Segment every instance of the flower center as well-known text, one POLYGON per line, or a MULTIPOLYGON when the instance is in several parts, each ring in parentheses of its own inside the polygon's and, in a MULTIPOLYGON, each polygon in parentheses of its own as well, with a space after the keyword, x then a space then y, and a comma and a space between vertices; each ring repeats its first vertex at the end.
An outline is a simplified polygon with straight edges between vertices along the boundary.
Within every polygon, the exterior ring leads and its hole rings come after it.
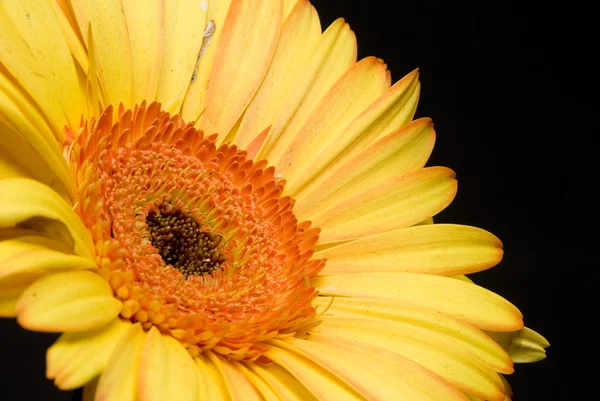
POLYGON ((158 251, 164 262, 182 273, 186 279, 190 275, 196 275, 209 274, 220 267, 225 260, 218 248, 222 237, 201 230, 201 226, 192 215, 176 208, 170 208, 163 204, 159 206, 158 211, 150 211, 146 217, 151 243, 158 251))
POLYGON ((267 348, 260 343, 270 339, 289 336, 318 319, 312 302, 318 293, 310 281, 324 266, 325 260, 312 258, 320 229, 311 227, 311 222, 299 222, 293 212, 294 200, 282 194, 286 182, 275 178, 275 170, 265 161, 249 160, 246 152, 228 144, 217 145, 217 135, 207 137, 192 125, 162 111, 157 103, 147 106, 143 103, 131 110, 107 108, 97 120, 83 121, 78 132, 66 131, 65 155, 70 165, 77 190, 74 208, 90 232, 96 245, 96 260, 101 275, 108 281, 116 297, 124 302, 120 318, 140 323, 145 330, 153 327, 179 340, 193 356, 209 349, 235 360, 259 360, 267 348))

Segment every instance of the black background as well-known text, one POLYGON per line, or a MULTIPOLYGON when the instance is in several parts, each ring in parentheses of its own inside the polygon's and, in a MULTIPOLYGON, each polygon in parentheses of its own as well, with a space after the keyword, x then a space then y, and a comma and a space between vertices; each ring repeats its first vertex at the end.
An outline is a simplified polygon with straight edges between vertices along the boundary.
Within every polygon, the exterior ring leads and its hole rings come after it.
MULTIPOLYGON (((372 1, 342 0, 313 0, 324 27, 340 16, 345 17, 357 35, 360 58, 373 54, 386 61, 394 82, 419 66, 422 91, 417 117, 433 117, 437 134, 437 144, 429 164, 449 166, 456 171, 460 189, 454 202, 435 221, 475 225, 493 232, 503 240, 506 254, 503 262, 495 268, 474 276, 475 281, 511 300, 524 313, 526 325, 542 333, 551 343, 546 360, 535 364, 517 365, 515 374, 508 376, 517 400, 591 400, 591 388, 598 374, 592 325, 597 313, 591 309, 595 300, 591 272, 598 265, 591 257, 596 201, 591 176, 595 125, 593 103, 596 69, 590 64, 598 46, 592 39, 593 30, 591 8, 581 3, 521 2, 372 1)), ((71 400, 71 393, 58 391, 44 376, 44 352, 56 336, 22 331, 11 319, 0 320, 0 330, 3 340, 0 356, 4 370, 0 400, 71 400)))

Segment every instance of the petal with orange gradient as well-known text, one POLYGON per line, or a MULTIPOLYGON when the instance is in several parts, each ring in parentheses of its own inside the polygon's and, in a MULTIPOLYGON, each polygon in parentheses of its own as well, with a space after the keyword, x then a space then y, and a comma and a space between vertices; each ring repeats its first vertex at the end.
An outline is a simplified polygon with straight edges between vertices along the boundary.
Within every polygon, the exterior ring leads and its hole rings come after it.
MULTIPOLYGON (((388 182, 402 175, 424 167, 432 151, 435 140, 433 125, 430 119, 419 119, 400 129, 382 138, 351 158, 343 157, 347 161, 343 163, 339 160, 329 159, 327 169, 320 172, 315 171, 315 177, 307 173, 302 179, 307 186, 297 185, 298 191, 290 193, 296 198, 295 212, 301 214, 309 214, 319 208, 320 203, 341 191, 348 197, 352 195, 348 188, 354 189, 369 185, 374 187, 388 182)), ((289 186, 284 191, 289 194, 289 186)), ((329 156, 323 155, 324 160, 329 156)))
MULTIPOLYGON (((264 355, 284 369, 307 388, 317 400, 325 400, 329 399, 343 401, 364 401, 364 399, 358 392, 354 390, 326 366, 322 366, 317 362, 310 359, 304 356, 299 352, 290 352, 287 348, 283 348, 280 344, 275 344, 270 346, 268 352, 264 355)), ((284 346, 288 347, 287 342, 284 346)))
POLYGON ((301 382, 280 366, 275 364, 266 365, 252 364, 248 367, 264 380, 278 395, 280 399, 292 401, 317 401, 317 399, 301 382))
POLYGON ((410 328, 416 332, 426 331, 439 333, 439 335, 458 343, 462 347, 475 354, 498 372, 513 373, 513 364, 509 356, 503 348, 480 330, 465 322, 434 310, 403 301, 396 301, 384 299, 368 299, 337 297, 333 300, 329 297, 320 296, 312 303, 319 309, 327 310, 327 316, 331 316, 350 319, 371 319, 375 331, 379 323, 387 324, 389 322, 398 323, 400 327, 410 328))
POLYGON ((255 378, 251 381, 248 376, 253 374, 249 372, 244 373, 243 369, 245 369, 242 364, 222 358, 218 357, 224 379, 229 389, 232 401, 267 401, 274 400, 272 391, 268 392, 268 388, 260 378, 255 378))
POLYGON ((208 134, 218 133, 220 139, 225 139, 240 117, 263 80, 271 61, 282 25, 282 2, 277 0, 256 0, 245 2, 232 2, 223 25, 221 35, 218 39, 212 69, 206 90, 205 108, 198 122, 198 126, 208 134), (243 57, 244 63, 238 63, 243 57))
POLYGON ((518 309, 508 301, 495 293, 473 284, 447 277, 413 273, 360 273, 329 276, 317 276, 312 282, 322 295, 351 297, 365 299, 381 299, 407 302, 436 310, 467 322, 485 330, 500 331, 513 331, 523 328, 522 315, 518 309))
POLYGON ((313 57, 313 53, 321 37, 321 28, 318 16, 314 8, 308 0, 300 0, 284 22, 274 55, 264 79, 255 95, 245 111, 239 128, 233 142, 244 149, 265 127, 272 125, 276 118, 289 93, 297 84, 297 79, 304 69, 307 62, 313 57))
MULTIPOLYGON (((419 88, 418 73, 414 71, 395 84, 367 108, 339 134, 330 145, 318 151, 319 155, 314 161, 310 170, 305 172, 287 191, 296 197, 300 197, 308 192, 314 193, 317 186, 322 187, 323 181, 338 173, 342 170, 348 175, 351 171, 361 167, 360 155, 370 155, 376 150, 387 152, 387 148, 381 149, 381 145, 393 138, 403 135, 410 136, 404 131, 398 131, 410 122, 416 109, 419 88)), ((394 159, 402 164, 405 158, 409 163, 415 159, 422 157, 424 153, 415 149, 415 154, 404 152, 404 156, 394 159)), ((423 123, 427 122, 432 135, 431 147, 433 147, 433 132, 432 125, 429 119, 421 119, 417 126, 421 127, 423 123)), ((390 143, 393 149, 398 149, 390 143)))
POLYGON ((495 266, 502 258, 502 244, 498 238, 489 232, 475 227, 447 224, 435 224, 410 227, 386 232, 346 243, 317 252, 315 257, 328 259, 322 274, 329 275, 368 272, 408 272, 441 275, 446 276, 473 273, 495 266))
POLYGON ((454 171, 444 167, 429 167, 405 174, 387 182, 376 182, 371 185, 370 181, 350 183, 342 190, 321 201, 312 212, 297 212, 298 219, 312 221, 314 225, 321 228, 319 244, 351 240, 413 225, 440 212, 451 203, 456 193, 457 186, 454 171))
POLYGON ((309 115, 304 123, 293 136, 288 147, 275 147, 269 154, 269 162, 276 167, 278 173, 283 175, 293 188, 293 184, 298 181, 305 171, 319 156, 320 151, 332 145, 348 124, 361 114, 368 106, 385 92, 390 86, 389 73, 383 60, 373 57, 368 57, 361 60, 346 72, 330 89, 316 106, 313 112, 309 115))
POLYGON ((304 124, 309 115, 314 111, 315 106, 342 75, 356 63, 357 51, 355 36, 343 19, 338 19, 331 24, 321 36, 318 44, 312 55, 311 60, 298 77, 294 86, 290 92, 280 110, 276 119, 273 124, 266 141, 258 155, 259 159, 265 158, 269 160, 271 152, 281 153, 279 149, 284 149, 289 146, 296 133, 304 124))
POLYGON ((407 323, 395 322, 364 318, 360 319, 353 317, 340 317, 324 315, 322 324, 311 330, 309 337, 311 341, 334 343, 341 339, 346 339, 375 346, 395 353, 413 361, 435 373, 454 387, 466 393, 477 395, 489 400, 502 401, 503 397, 503 386, 498 376, 493 368, 473 352, 450 336, 435 330, 426 329, 407 323))
MULTIPOLYGON (((284 367, 296 376, 303 364, 314 363, 336 377, 363 397, 372 400, 389 400, 392 396, 400 399, 420 401, 431 400, 464 400, 462 394, 432 372, 413 362, 396 354, 375 346, 338 337, 333 341, 323 338, 308 341, 292 338, 286 341, 272 340, 272 345, 266 355, 287 361, 300 361, 304 363, 287 363, 284 367), (282 353, 286 354, 282 359, 282 353)), ((303 381, 311 390, 319 383, 313 378, 307 378, 303 381)), ((324 399, 338 399, 331 394, 325 393, 324 399)), ((306 370, 315 370, 312 366, 306 370)))

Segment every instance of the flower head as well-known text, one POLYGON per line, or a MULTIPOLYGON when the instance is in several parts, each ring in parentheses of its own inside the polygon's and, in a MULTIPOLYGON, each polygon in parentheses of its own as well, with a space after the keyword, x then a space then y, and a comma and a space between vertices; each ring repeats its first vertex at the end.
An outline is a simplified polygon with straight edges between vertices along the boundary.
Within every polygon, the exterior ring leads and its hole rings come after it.
POLYGON ((454 173, 445 167, 425 167, 436 137, 430 119, 413 120, 420 87, 416 70, 394 84, 382 60, 370 56, 357 62, 355 35, 341 18, 322 32, 317 13, 307 0, 230 1, 28 0, 0 4, 0 314, 15 317, 26 329, 63 333, 47 353, 47 374, 62 390, 85 386, 86 397, 102 400, 339 399, 496 400, 510 399, 510 389, 501 374, 513 373, 513 362, 530 362, 545 357, 546 339, 524 326, 520 311, 505 299, 472 283, 465 275, 495 266, 502 257, 502 243, 492 234, 474 227, 433 223, 432 217, 444 209, 457 193, 454 173))

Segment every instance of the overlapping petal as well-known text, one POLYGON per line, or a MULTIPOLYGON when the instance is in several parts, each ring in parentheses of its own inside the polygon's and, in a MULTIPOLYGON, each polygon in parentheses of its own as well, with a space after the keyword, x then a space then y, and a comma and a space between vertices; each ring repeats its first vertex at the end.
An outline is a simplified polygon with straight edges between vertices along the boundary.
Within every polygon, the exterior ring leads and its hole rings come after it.
POLYGON ((346 72, 329 90, 293 136, 288 147, 277 146, 269 152, 269 162, 275 166, 279 174, 285 176, 288 181, 293 183, 299 180, 305 169, 313 163, 319 156, 319 151, 332 145, 339 134, 348 125, 348 121, 352 121, 389 88, 390 82, 390 76, 383 61, 374 57, 368 57, 361 60, 346 72))
POLYGON ((314 57, 313 53, 321 37, 321 27, 317 13, 308 0, 300 0, 290 12, 283 25, 274 55, 268 70, 260 87, 245 111, 234 139, 235 143, 244 149, 264 128, 272 125, 288 95, 296 87, 298 77, 303 71, 306 64, 314 57))
POLYGON ((154 327, 149 330, 142 347, 139 362, 137 378, 138 398, 143 401, 158 401, 170 399, 185 401, 193 401, 197 400, 198 380, 197 369, 193 359, 184 347, 171 336, 164 336, 154 327))
POLYGON ((413 225, 440 212, 451 203, 456 193, 457 186, 454 171, 441 167, 430 167, 402 175, 387 182, 377 182, 363 181, 350 184, 318 203, 311 212, 298 212, 299 218, 309 220, 322 229, 319 242, 323 244, 351 240, 413 225))
POLYGON ((117 343, 121 337, 129 329, 130 323, 115 319, 108 324, 89 331, 66 333, 60 336, 58 340, 49 348, 46 359, 47 365, 46 374, 49 379, 53 379, 56 386, 62 389, 72 389, 84 386, 102 373, 117 343))
POLYGON ((382 348, 407 358, 430 370, 461 391, 479 396, 486 399, 501 401, 503 397, 503 386, 498 376, 493 368, 469 349, 451 337, 441 332, 401 322, 381 321, 366 318, 346 317, 339 317, 335 316, 324 316, 323 323, 311 331, 308 338, 314 341, 320 340, 335 343, 341 338, 348 339, 382 348))
POLYGON ((483 360, 498 372, 507 373, 512 373, 513 365, 510 357, 504 349, 482 331, 463 321, 432 309, 401 300, 369 299, 339 297, 333 298, 320 296, 315 301, 315 306, 327 310, 325 317, 330 316, 347 319, 370 320, 374 331, 379 330, 378 325, 398 324, 395 335, 404 336, 413 336, 426 331, 455 342, 483 360))
POLYGON ((366 172, 375 178, 383 167, 383 171, 394 169, 394 176, 424 166, 433 148, 434 139, 433 126, 430 119, 420 119, 404 129, 399 130, 411 121, 415 111, 419 92, 418 73, 414 71, 395 84, 364 110, 359 116, 338 132, 329 132, 329 145, 316 150, 310 169, 304 169, 303 174, 291 182, 285 190, 299 200, 312 199, 323 191, 327 193, 339 188, 366 172))
POLYGON ((147 335, 142 329, 139 324, 130 325, 124 334, 122 334, 120 339, 114 348, 104 371, 101 376, 97 385, 95 399, 97 401, 133 401, 137 399, 137 368, 140 358, 141 350, 147 335))
POLYGON ((29 228, 47 233, 59 238, 65 242, 73 245, 74 253, 92 259, 93 247, 90 234, 68 203, 49 187, 32 179, 17 178, 0 180, 0 228, 10 228, 14 227, 29 228))
POLYGON ((268 137, 257 156, 259 160, 286 149, 290 145, 299 129, 304 125, 306 120, 334 83, 356 62, 357 52, 356 38, 353 33, 343 19, 337 19, 323 33, 312 55, 310 60, 296 80, 294 87, 288 94, 269 132, 268 137))
POLYGON ((530 328, 525 327, 520 330, 511 332, 488 332, 488 335, 507 351, 514 362, 519 363, 525 363, 536 362, 546 358, 546 354, 545 350, 550 344, 544 337, 530 328))
POLYGON ((0 57, 2 64, 13 78, 31 96, 42 111, 52 130, 58 139, 64 137, 63 128, 66 123, 74 127, 79 123, 85 104, 74 62, 68 45, 51 3, 43 0, 3 1, 0 10, 0 57))
POLYGON ((68 244, 41 235, 33 230, 19 229, 5 229, 2 233, 9 237, 5 239, 0 238, 0 316, 16 316, 15 308, 19 298, 28 286, 44 275, 53 272, 88 269, 95 270, 97 265, 89 259, 70 254, 71 249, 68 244))
POLYGON ((436 310, 467 322, 482 329, 505 332, 517 330, 523 327, 522 315, 516 307, 500 296, 479 286, 459 280, 446 277, 414 273, 387 273, 361 273, 327 276, 319 276, 314 279, 313 283, 322 295, 352 297, 366 299, 377 299, 405 301, 436 310))
MULTIPOLYGON (((203 30, 206 25, 207 10, 199 6, 199 0, 164 0, 164 5, 162 27, 163 37, 159 79, 156 96, 156 100, 162 103, 166 109, 176 112, 180 110, 189 87, 192 75, 195 68, 200 50, 204 40, 203 30)), ((206 61, 208 56, 205 52, 202 61, 206 61)), ((200 82, 206 83, 200 78, 196 78, 200 82)))
POLYGON ((121 310, 122 304, 115 298, 109 284, 100 275, 87 271, 68 271, 47 275, 37 280, 26 289, 19 299, 15 308, 18 322, 24 327, 32 330, 54 332, 73 332, 89 330, 107 324, 116 318, 121 310))
POLYGON ((315 336, 312 341, 293 339, 286 341, 273 341, 272 346, 266 355, 273 359, 297 377, 302 376, 301 381, 320 399, 356 399, 387 400, 393 397, 409 400, 465 400, 463 395, 429 370, 399 355, 378 347, 343 337, 332 338, 315 336), (346 389, 345 385, 356 393, 346 391, 338 396, 332 389, 346 389), (331 378, 332 373, 335 377, 333 383, 327 383, 331 378), (320 377, 314 377, 320 373, 320 377))
POLYGON ((206 91, 205 107, 197 125, 210 135, 216 133, 224 140, 240 117, 260 85, 266 73, 275 49, 281 28, 283 11, 281 0, 257 0, 248 2, 236 1, 232 2, 223 25, 221 34, 217 41, 214 59, 206 91), (238 63, 244 57, 244 63, 238 63))

